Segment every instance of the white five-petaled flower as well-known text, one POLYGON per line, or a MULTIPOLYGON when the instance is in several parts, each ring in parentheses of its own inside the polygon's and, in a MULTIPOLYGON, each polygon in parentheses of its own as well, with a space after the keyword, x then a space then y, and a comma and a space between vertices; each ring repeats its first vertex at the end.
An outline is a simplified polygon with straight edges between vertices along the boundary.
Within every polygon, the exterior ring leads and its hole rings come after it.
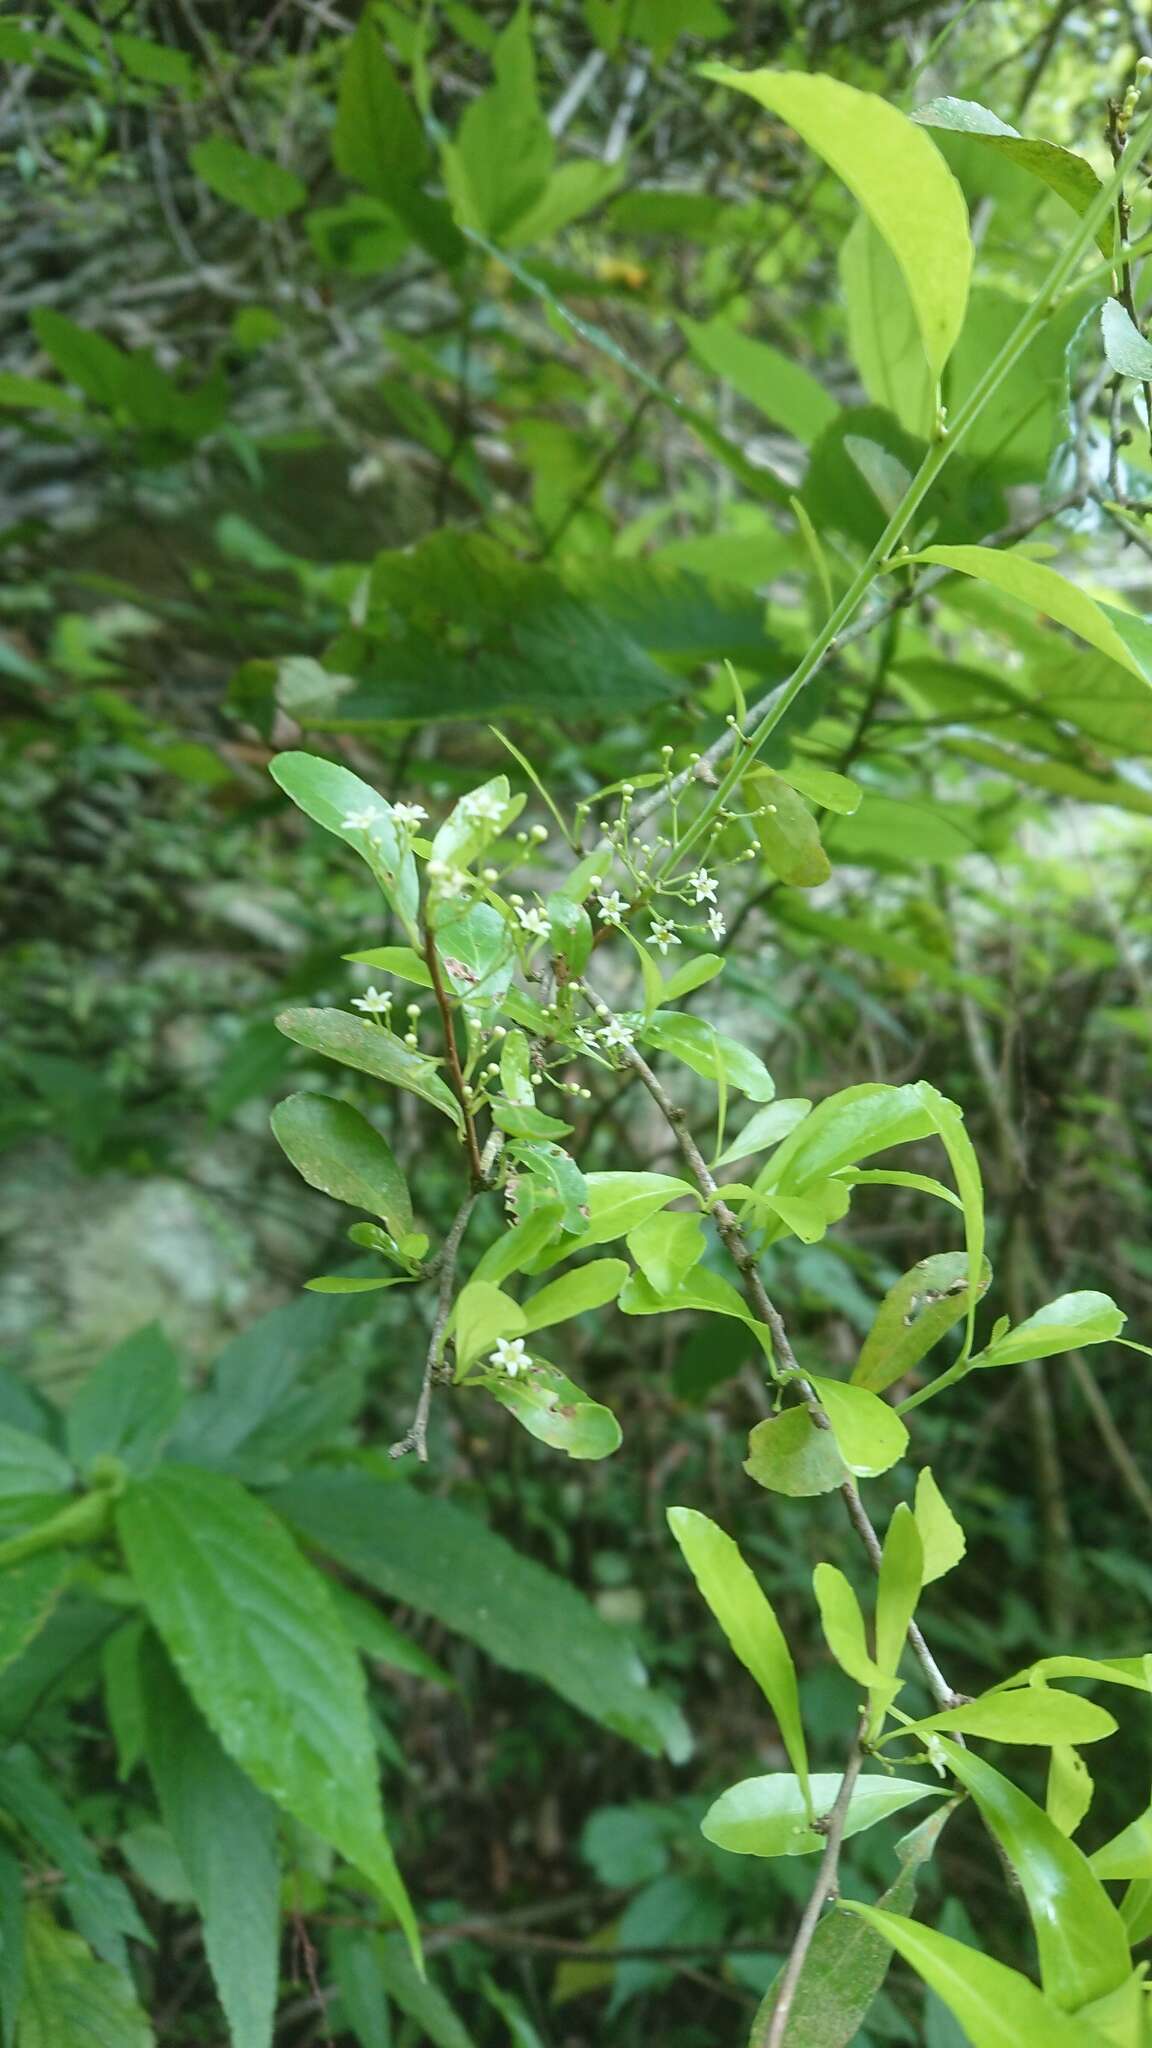
POLYGON ((610 893, 598 895, 597 902, 602 921, 607 924, 620 925, 624 914, 628 906, 618 890, 613 889, 610 893))
POLYGON ((544 912, 537 908, 525 909, 521 907, 515 911, 519 922, 524 931, 535 937, 546 937, 550 935, 551 925, 544 912))
POLYGON ((648 935, 650 943, 663 955, 667 955, 670 946, 679 946, 682 942, 669 921, 657 917, 652 924, 648 935))
POLYGON ((575 1035, 579 1043, 586 1051, 595 1052, 599 1049, 597 1038, 593 1031, 588 1026, 578 1025, 575 1030, 575 1035))
POLYGON ((631 1028, 617 1018, 613 1018, 604 1028, 601 1034, 601 1040, 604 1046, 610 1048, 627 1048, 634 1044, 635 1035, 631 1028))
POLYGON ((514 1377, 530 1364, 530 1357, 524 1340, 520 1338, 509 1339, 501 1338, 497 1342, 489 1358, 490 1365, 507 1373, 509 1377, 514 1377))
POLYGON ((718 941, 724 937, 727 929, 725 919, 719 907, 713 907, 708 914, 708 925, 712 938, 718 941))
POLYGON ((376 1016, 386 1016, 390 1013, 393 1003, 393 994, 387 991, 382 992, 371 986, 362 996, 352 998, 352 1006, 365 1013, 376 1016))
POLYGON ((372 832, 381 821, 382 814, 374 807, 366 806, 359 810, 350 812, 341 819, 341 830, 372 832))
POLYGON ((397 826, 405 830, 412 830, 419 824, 427 820, 429 814, 422 805, 399 802, 393 806, 393 819, 397 826))
POLYGON ((461 807, 472 820, 484 823, 499 823, 503 817, 505 806, 504 801, 494 792, 481 789, 471 793, 461 800, 461 807))
POLYGON ((693 899, 696 903, 715 902, 717 886, 716 881, 703 866, 687 876, 687 884, 693 892, 693 899))

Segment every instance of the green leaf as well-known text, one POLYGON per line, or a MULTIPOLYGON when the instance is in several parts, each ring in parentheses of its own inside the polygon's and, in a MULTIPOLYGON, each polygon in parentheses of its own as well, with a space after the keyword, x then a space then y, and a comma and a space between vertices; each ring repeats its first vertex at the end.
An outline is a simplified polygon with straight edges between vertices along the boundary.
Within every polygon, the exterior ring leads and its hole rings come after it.
POLYGON ((183 51, 166 44, 128 33, 115 33, 109 39, 114 50, 129 75, 146 83, 170 86, 193 97, 199 88, 199 75, 189 56, 183 51))
POLYGON ((966 1551, 966 1539, 962 1528, 944 1499, 930 1468, 924 1466, 917 1478, 915 1497, 915 1515, 923 1552, 923 1584, 930 1584, 945 1574, 961 1561, 966 1551))
POLYGON ((235 2048, 271 2048, 278 1984, 280 1869, 275 1808, 224 1752, 195 1707, 154 1639, 144 1645, 147 1760, 161 1814, 188 1879, 203 1926, 205 1950, 235 2048))
POLYGON ((1094 1796, 1094 1784, 1087 1767, 1078 1751, 1070 1745, 1054 1744, 1051 1749, 1046 1794, 1046 1810, 1049 1817, 1063 1835, 1073 1836, 1086 1815, 1094 1796))
POLYGON ((346 45, 339 83, 337 113, 331 136, 332 156, 339 171, 384 202, 402 202, 405 194, 419 185, 431 163, 431 150, 420 121, 399 83, 372 17, 363 15, 346 45))
POLYGON ((1101 1880, 1122 1880, 1131 1881, 1152 1878, 1152 1809, 1151 1807, 1094 1853, 1089 1859, 1092 1870, 1101 1880))
POLYGON ((1015 599, 1030 610, 1045 614, 1146 684, 1152 682, 1152 629, 1142 617, 1099 602, 1048 565, 1011 550, 966 546, 931 546, 910 559, 940 565, 985 583, 1015 599))
POLYGON ((721 318, 702 323, 682 317, 680 327, 697 359, 805 446, 810 445, 836 417, 840 408, 813 376, 793 360, 762 341, 752 339, 721 318))
POLYGON ((492 905, 477 901, 461 916, 439 918, 434 941, 450 988, 471 1009, 501 1003, 508 992, 517 960, 509 924, 492 905))
POLYGON ((63 376, 97 403, 113 411, 121 405, 131 361, 125 352, 99 334, 81 327, 49 307, 37 307, 31 315, 31 323, 37 339, 63 376))
POLYGON ((964 1124, 963 1115, 958 1106, 925 1081, 917 1085, 935 1129, 947 1152, 963 1207, 968 1263, 966 1354, 972 1347, 976 1306, 983 1289, 985 1226, 983 1188, 978 1160, 964 1124))
MULTIPOLYGON (((914 111, 911 119, 922 126, 963 133, 1035 176, 1067 202, 1082 217, 1100 197, 1101 181, 1086 159, 1044 139, 1024 137, 988 109, 975 102, 943 96, 914 111)), ((1113 242, 1112 220, 1108 217, 1097 230, 1097 242, 1104 256, 1111 257, 1113 242)))
POLYGON ((563 960, 572 975, 580 975, 591 954, 593 943, 592 924, 587 911, 562 893, 551 893, 546 900, 545 908, 550 924, 550 950, 553 956, 563 960))
POLYGON ((272 159, 253 154, 219 131, 197 143, 190 152, 190 162, 197 176, 219 197, 258 219, 268 221, 280 219, 301 207, 308 197, 307 187, 299 177, 272 159))
POLYGON ((710 954, 701 954, 694 959, 686 961, 683 966, 665 980, 661 994, 661 1001, 666 1004, 673 1002, 709 982, 721 973, 725 963, 722 956, 710 954))
POLYGON ((753 1101, 770 1102, 775 1094, 774 1082, 758 1056, 734 1039, 717 1030, 704 1019, 684 1013, 656 1010, 641 1027, 640 1035, 643 1041, 672 1054, 704 1078, 713 1079, 721 1072, 729 1086, 739 1089, 753 1101))
POLYGON ((849 1476, 832 1430, 817 1427, 805 1406, 796 1406, 756 1424, 749 1436, 749 1456, 743 1467, 750 1477, 767 1490, 793 1497, 810 1497, 832 1491, 845 1483, 849 1476))
POLYGON ((821 1625, 830 1651, 841 1668, 858 1683, 871 1689, 884 1684, 885 1674, 868 1650, 863 1614, 854 1590, 842 1571, 827 1563, 819 1563, 813 1575, 813 1587, 820 1613, 821 1625))
MULTIPOLYGON (((968 1260, 967 1253, 943 1253, 922 1259, 896 1282, 885 1297, 852 1372, 852 1383, 879 1394, 905 1376, 967 1311, 969 1305, 968 1260)), ((983 1296, 991 1279, 991 1269, 983 1262, 979 1295, 983 1296)))
POLYGON ((7 1424, 0 1424, 0 1501, 63 1493, 71 1490, 74 1479, 72 1467, 64 1457, 39 1437, 7 1424))
POLYGON ((80 1471, 87 1471, 98 1456, 109 1455, 119 1458, 133 1471, 145 1471, 156 1462, 179 1417, 184 1399, 179 1358, 157 1322, 133 1333, 114 1349, 83 1382, 66 1413, 66 1437, 70 1456, 80 1471))
POLYGON ((1069 2012, 1116 1989, 1130 1974, 1131 1962, 1123 1921, 1082 1851, 1058 1829, 1041 1808, 981 1758, 954 1744, 946 1745, 948 1769, 969 1792, 1016 1874, 1031 1916, 1039 1954, 1042 1988, 1055 2005, 1069 2012))
POLYGON ((43 1551, 5 1569, 0 1575, 0 1672, 23 1652, 47 1621, 71 1576, 73 1559, 65 1549, 43 1551))
POLYGON ((548 241, 574 220, 599 207, 617 188, 624 174, 623 165, 609 165, 586 159, 572 159, 562 164, 551 174, 545 187, 505 234, 510 248, 526 248, 537 242, 548 241))
POLYGON ((799 1194, 863 1158, 894 1145, 914 1141, 931 1134, 934 1124, 916 1084, 894 1088, 880 1083, 866 1083, 843 1090, 819 1102, 802 1124, 782 1145, 757 1179, 756 1189, 799 1194))
POLYGON ((820 807, 845 816, 853 815, 859 809, 864 793, 860 785, 847 776, 819 765, 803 757, 792 756, 785 767, 776 771, 781 779, 820 807))
POLYGON ((877 1666, 890 1678, 895 1679, 906 1644, 908 1630, 914 1614, 924 1579, 924 1553, 917 1523, 912 1510, 901 1502, 894 1510, 885 1539, 878 1581, 875 1625, 877 1666))
POLYGON ((624 1237, 649 1217, 668 1206, 673 1200, 686 1196, 695 1197, 695 1191, 689 1183, 668 1175, 638 1172, 605 1172, 586 1175, 588 1217, 575 1248, 583 1249, 624 1237))
POLYGON ((681 1721, 665 1698, 649 1689, 631 1642, 570 1585, 509 1545, 473 1515, 447 1501, 417 1492, 409 1486, 383 1483, 361 1472, 317 1472, 303 1475, 277 1495, 278 1505, 306 1538, 387 1596, 428 1614, 475 1643, 504 1667, 541 1679, 582 1712, 649 1750, 683 1756, 687 1738, 681 1721))
POLYGON ((841 247, 839 270, 847 314, 850 348, 867 395, 875 404, 886 408, 911 435, 926 441, 935 424, 936 382, 928 363, 913 302, 892 251, 866 215, 858 216, 841 247))
POLYGON ((523 1317, 522 1330, 528 1334, 552 1326, 602 1306, 616 1299, 629 1273, 627 1262, 619 1259, 604 1258, 572 1270, 542 1288, 522 1304, 523 1317))
POLYGON ((542 196, 552 169, 553 141, 538 101, 529 11, 522 4, 493 46, 494 85, 468 103, 454 141, 443 150, 445 178, 460 224, 497 238, 517 225, 542 196))
POLYGON ((17 1858, 4 1846, 0 1844, 0 2038, 4 2048, 15 2048, 17 2017, 22 1995, 24 1971, 24 1902, 23 1871, 17 1858))
POLYGON ((1115 1339, 1126 1324, 1126 1316, 1107 1295, 1086 1289, 1061 1296, 1009 1330, 973 1359, 973 1366, 990 1367, 1023 1362, 1115 1339))
POLYGON ((499 1338, 522 1333, 527 1326, 523 1311, 513 1299, 488 1280, 474 1279, 463 1288, 458 1296, 448 1328, 455 1336, 458 1377, 485 1352, 490 1351, 499 1338))
POLYGON ((120 1969, 127 1967, 126 1935, 145 1942, 150 1938, 122 1881, 102 1871, 95 1849, 78 1824, 63 1795, 45 1776, 31 1750, 18 1746, 0 1758, 0 1806, 9 1821, 27 1832, 64 1876, 64 1899, 78 1931, 106 1962, 120 1969))
POLYGON ((534 1139, 560 1138, 571 1134, 574 1126, 533 1107, 494 1099, 490 1103, 492 1118, 497 1127, 510 1136, 534 1139))
POLYGON ((524 796, 511 797, 508 776, 500 774, 461 796, 438 828, 431 842, 431 857, 455 868, 467 868, 491 843, 505 832, 524 806, 524 796))
POLYGON ((58 1927, 44 1906, 32 1903, 26 1911, 22 1993, 17 2040, 20 2048, 153 2048, 155 2035, 138 2002, 130 1979, 124 1971, 94 1957, 83 1939, 58 1927))
POLYGON ((328 1955, 346 2024, 362 2048, 392 2048, 393 2034, 385 1980, 380 1959, 381 1937, 368 1927, 340 1927, 330 1930, 328 1941, 328 1955))
MULTIPOLYGON (((778 1773, 744 1780, 728 1789, 712 1805, 700 1826, 705 1839, 732 1853, 765 1857, 792 1856, 818 1852, 825 1846, 825 1834, 810 1822, 800 1782, 794 1775, 778 1773)), ((939 1788, 927 1783, 878 1774, 865 1774, 856 1779, 843 1832, 846 1838, 861 1832, 925 1797, 940 1796, 939 1788)), ((840 1774, 814 1774, 810 1781, 813 1806, 818 1817, 828 1814, 835 1803, 842 1781, 840 1774)))
POLYGON ((858 1476, 871 1477, 888 1470, 903 1454, 908 1444, 908 1431, 901 1419, 882 1399, 862 1388, 823 1378, 811 1377, 811 1382, 829 1419, 841 1455, 851 1471, 858 1476))
POLYGON ((416 947, 422 943, 418 927, 419 891, 415 860, 396 824, 391 805, 374 789, 341 765, 299 751, 278 754, 268 766, 274 781, 305 814, 347 844, 365 860, 416 947), (344 818, 361 816, 371 819, 370 826, 345 826, 344 818))
POLYGON ((432 975, 425 958, 409 946, 389 946, 350 953, 343 956, 348 961, 364 964, 379 971, 391 974, 426 989, 433 988, 432 975))
POLYGON ((623 1438, 617 1419, 606 1406, 593 1401, 560 1370, 538 1357, 526 1377, 500 1380, 490 1386, 490 1392, 531 1435, 575 1459, 598 1460, 615 1453, 623 1438))
POLYGON ((377 1606, 338 1582, 332 1582, 331 1593, 337 1610, 350 1638, 367 1658, 396 1670, 424 1679, 438 1686, 452 1688, 454 1683, 449 1673, 406 1633, 383 1615, 377 1606))
POLYGON ((931 1988, 963 2026, 972 2048, 1103 2048, 1102 2039, 1078 2020, 1069 2019, 1024 1976, 965 1944, 897 1914, 844 1899, 841 1909, 855 1914, 879 1932, 931 1988))
POLYGON ((389 1145, 370 1122, 350 1104, 324 1095, 299 1092, 278 1104, 271 1114, 271 1126, 278 1143, 306 1182, 335 1199, 383 1219, 395 1240, 403 1237, 412 1229, 412 1211, 407 1185, 389 1145))
POLYGON ((811 1101, 802 1098, 779 1099, 759 1110, 751 1117, 737 1137, 725 1149, 714 1162, 715 1167, 728 1165, 777 1144, 801 1123, 811 1110, 811 1101))
POLYGON ((369 1879, 417 1947, 416 1924, 384 1831, 374 1747, 359 1661, 340 1623, 321 1576, 307 1563, 277 1517, 226 1476, 171 1465, 129 1489, 117 1507, 117 1522, 126 1557, 142 1599, 190 1694, 227 1753, 264 1793, 339 1851, 369 1879))
POLYGON ((846 184, 895 256, 914 305, 927 359, 938 379, 963 323, 973 258, 966 206, 959 186, 937 149, 898 109, 878 97, 826 76, 763 70, 744 74, 715 63, 702 66, 704 76, 749 95, 788 123, 846 184))
POLYGON ((438 1074, 433 1060, 408 1049, 394 1033, 337 1009, 296 1009, 283 1012, 276 1018, 277 1029, 302 1047, 418 1095, 450 1117, 459 1129, 463 1128, 462 1113, 454 1095, 438 1074))
MULTIPOLYGON (((804 1800, 809 1801, 808 1761, 794 1663, 776 1615, 735 1542, 709 1517, 685 1507, 669 1508, 668 1522, 701 1592, 736 1655, 753 1677, 774 1712, 804 1800)), ((814 1817, 809 1802, 808 1819, 814 1817)))
POLYGON ((821 842, 817 821, 802 798, 781 776, 770 770, 756 769, 743 779, 753 810, 753 822, 762 853, 769 868, 782 881, 796 888, 814 888, 830 878, 831 865, 821 842))
POLYGON ((23 376, 12 372, 0 372, 0 407, 49 411, 65 417, 76 414, 80 409, 80 403, 73 394, 43 379, 23 376))
POLYGON ((516 1271, 527 1270, 544 1250, 554 1242, 560 1229, 561 1205, 558 1201, 551 1205, 545 1204, 534 1210, 523 1220, 494 1240, 478 1263, 472 1276, 474 1280, 488 1280, 497 1285, 516 1271))
POLYGON ((700 1216, 688 1212, 664 1213, 650 1218, 627 1235, 627 1247, 644 1277, 659 1295, 675 1293, 704 1255, 705 1241, 700 1216))
POLYGON ((1021 1690, 989 1692, 977 1699, 907 1725, 883 1738, 890 1742, 898 1731, 900 1736, 955 1733, 999 1742, 1047 1746, 1054 1742, 1078 1744, 1100 1740, 1116 1731, 1115 1717, 1085 1698, 1041 1686, 1032 1686, 1021 1690))
POLYGON ((476 2048, 473 2038, 456 2015, 444 1994, 431 1982, 417 1972, 405 1947, 395 1936, 385 1936, 379 1947, 381 1972, 386 1989, 396 2004, 416 2025, 419 2040, 432 2043, 434 2048, 476 2048))
POLYGON ((1117 299, 1109 298, 1101 311, 1101 330, 1105 356, 1111 367, 1120 375, 1145 381, 1152 379, 1152 346, 1136 326, 1125 307, 1117 299))

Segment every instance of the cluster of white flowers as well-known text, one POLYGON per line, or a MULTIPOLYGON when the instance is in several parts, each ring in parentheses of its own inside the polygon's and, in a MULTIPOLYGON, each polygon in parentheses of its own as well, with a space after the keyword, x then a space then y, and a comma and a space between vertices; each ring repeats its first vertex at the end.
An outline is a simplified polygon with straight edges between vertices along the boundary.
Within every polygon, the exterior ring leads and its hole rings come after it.
POLYGON ((496 1369, 504 1371, 510 1378, 514 1378, 531 1364, 531 1358, 524 1340, 520 1338, 500 1338, 489 1356, 489 1364, 496 1369))
MULTIPOLYGON (((368 805, 348 813, 341 819, 341 830, 363 832, 370 838, 377 837, 382 827, 387 821, 386 813, 377 807, 368 805)), ((392 807, 391 816, 393 824, 404 833, 411 834, 419 824, 427 820, 429 814, 422 805, 401 802, 392 807)))
POLYGON ((453 899, 462 895, 471 884, 472 878, 465 870, 454 867, 438 859, 433 859, 428 862, 428 878, 435 886, 436 892, 442 899, 453 899))

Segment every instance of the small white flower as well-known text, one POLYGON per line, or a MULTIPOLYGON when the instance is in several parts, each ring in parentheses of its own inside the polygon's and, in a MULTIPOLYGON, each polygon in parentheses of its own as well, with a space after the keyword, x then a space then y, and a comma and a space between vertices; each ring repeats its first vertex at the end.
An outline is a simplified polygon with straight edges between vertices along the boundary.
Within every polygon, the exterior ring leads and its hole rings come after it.
POLYGON ((497 824, 502 820, 506 803, 494 792, 481 789, 471 793, 461 800, 461 808, 472 821, 497 824))
POLYGON ((599 1043, 594 1032, 588 1026, 578 1025, 575 1030, 576 1039, 585 1051, 595 1054, 599 1049, 599 1043))
POLYGON ((442 874, 436 878, 437 892, 441 898, 450 900, 458 897, 466 891, 472 879, 466 870, 455 868, 446 868, 442 874))
POLYGON ((664 919, 658 918, 653 921, 648 935, 649 941, 661 954, 666 956, 671 946, 679 946, 682 942, 670 923, 664 919))
POLYGON ((519 1372, 529 1366, 530 1358, 525 1341, 520 1338, 511 1339, 501 1338, 497 1342, 489 1357, 490 1365, 507 1373, 509 1377, 516 1377, 519 1372))
POLYGON ((610 1048, 626 1048, 634 1045, 635 1035, 631 1028, 618 1019, 613 1018, 602 1031, 601 1038, 603 1045, 610 1048))
POLYGON ((404 830, 414 830, 416 826, 427 820, 429 814, 423 806, 401 802, 393 805, 393 819, 397 826, 404 830))
POLYGON ((724 937, 727 929, 725 919, 719 907, 714 907, 709 911, 707 922, 712 938, 718 941, 724 937))
POLYGON ((703 866, 687 877, 688 886, 693 892, 693 899, 697 904, 716 901, 717 882, 703 866))
POLYGON ((597 897, 597 902, 601 918, 604 923, 619 926, 628 907, 618 890, 614 889, 608 893, 597 897))
POLYGON ((351 812, 341 819, 341 830, 372 832, 381 821, 381 813, 373 807, 367 806, 359 810, 351 812))
POLYGON ((526 909, 518 908, 516 913, 519 923, 524 931, 535 937, 549 937, 551 928, 549 921, 544 912, 537 908, 526 909))
POLYGON ((370 1015, 379 1016, 386 1016, 390 1013, 393 1002, 393 994, 387 991, 381 992, 371 986, 362 996, 352 998, 352 1007, 370 1015))
POLYGON ((355 494, 360 494, 384 481, 386 470, 382 457, 376 453, 368 453, 353 465, 348 472, 348 487, 355 494))

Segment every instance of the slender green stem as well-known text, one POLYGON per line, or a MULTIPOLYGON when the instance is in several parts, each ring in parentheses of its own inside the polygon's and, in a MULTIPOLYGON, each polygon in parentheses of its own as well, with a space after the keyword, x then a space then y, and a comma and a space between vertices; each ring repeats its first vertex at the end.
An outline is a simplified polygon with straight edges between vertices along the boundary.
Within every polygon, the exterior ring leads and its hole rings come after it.
POLYGON ((678 864, 706 833, 713 820, 797 697, 814 675, 857 610, 877 576, 885 568, 924 499, 959 444, 1050 315, 1121 189, 1126 173, 1139 162, 1152 139, 1152 113, 1136 128, 1110 179, 1105 182, 1020 321, 959 408, 946 433, 931 446, 905 494, 855 578, 785 684, 772 693, 770 704, 751 733, 735 740, 736 756, 697 818, 686 831, 670 859, 678 864))

